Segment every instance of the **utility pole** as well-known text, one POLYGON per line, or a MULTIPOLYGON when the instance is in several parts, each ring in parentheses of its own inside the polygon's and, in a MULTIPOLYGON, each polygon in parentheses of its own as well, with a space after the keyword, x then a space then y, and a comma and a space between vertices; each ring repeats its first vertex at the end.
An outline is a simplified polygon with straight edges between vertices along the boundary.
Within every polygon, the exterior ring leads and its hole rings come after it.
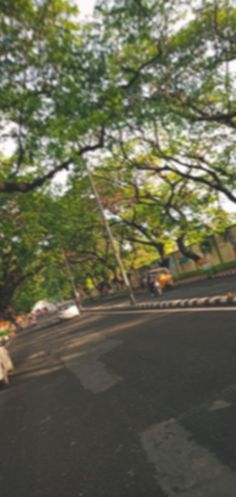
POLYGON ((111 243, 112 247, 116 260, 121 272, 122 278, 126 287, 128 291, 130 303, 135 306, 136 300, 129 280, 121 259, 119 252, 115 243, 111 229, 105 215, 101 201, 97 190, 91 173, 86 162, 86 167, 91 186, 93 192, 95 197, 98 208, 106 230, 108 236, 111 243))
POLYGON ((76 287, 73 275, 65 252, 63 252, 64 260, 67 273, 69 281, 70 281, 74 296, 74 300, 76 305, 79 312, 80 314, 81 308, 81 302, 79 293, 76 287))

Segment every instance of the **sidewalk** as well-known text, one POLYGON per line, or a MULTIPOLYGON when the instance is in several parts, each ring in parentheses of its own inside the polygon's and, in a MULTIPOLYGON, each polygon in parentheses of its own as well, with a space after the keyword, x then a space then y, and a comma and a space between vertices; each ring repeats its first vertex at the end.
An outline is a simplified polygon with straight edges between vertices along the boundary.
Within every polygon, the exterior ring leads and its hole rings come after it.
POLYGON ((177 286, 190 284, 196 282, 205 280, 210 279, 218 278, 222 277, 226 277, 236 275, 236 269, 227 269, 229 270, 222 271, 215 274, 214 274, 210 277, 206 274, 199 275, 188 278, 181 280, 175 282, 176 287, 177 286))

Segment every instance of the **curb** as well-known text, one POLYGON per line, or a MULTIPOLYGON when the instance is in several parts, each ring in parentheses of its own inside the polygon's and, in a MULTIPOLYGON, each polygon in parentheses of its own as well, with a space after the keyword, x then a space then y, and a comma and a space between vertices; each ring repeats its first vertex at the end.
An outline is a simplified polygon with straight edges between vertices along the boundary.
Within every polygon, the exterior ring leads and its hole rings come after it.
POLYGON ((225 270, 227 271, 223 271, 218 273, 213 276, 213 278, 218 278, 223 277, 236 275, 236 270, 225 270))
POLYGON ((232 294, 227 295, 220 295, 216 296, 186 299, 166 300, 154 302, 141 303, 136 305, 104 306, 88 308, 84 308, 83 311, 87 312, 92 311, 102 311, 123 310, 129 310, 131 311, 135 309, 167 309, 184 308, 207 307, 212 307, 229 306, 236 307, 236 296, 232 294))
POLYGON ((175 281, 175 287, 183 286, 189 284, 196 283, 202 281, 204 281, 208 279, 206 275, 200 275, 191 278, 180 280, 175 281))
POLYGON ((180 308, 208 307, 211 306, 218 307, 227 305, 229 306, 236 307, 236 296, 229 294, 231 295, 222 295, 210 297, 193 298, 189 299, 181 299, 161 301, 153 303, 145 304, 137 304, 134 308, 143 309, 153 309, 180 308))
POLYGON ((176 288, 178 286, 190 284, 201 281, 211 279, 215 279, 223 277, 233 276, 236 275, 236 270, 232 269, 233 270, 225 270, 221 272, 214 274, 210 277, 205 274, 200 275, 190 278, 176 281, 175 284, 176 288))

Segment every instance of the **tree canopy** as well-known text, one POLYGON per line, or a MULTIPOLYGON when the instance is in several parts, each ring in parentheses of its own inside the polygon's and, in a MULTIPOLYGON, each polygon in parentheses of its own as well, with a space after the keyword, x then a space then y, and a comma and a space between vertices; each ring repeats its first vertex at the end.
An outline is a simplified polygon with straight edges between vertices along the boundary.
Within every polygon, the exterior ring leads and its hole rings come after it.
POLYGON ((236 120, 236 8, 232 0, 209 1, 145 0, 98 0, 93 20, 80 21, 75 2, 68 0, 0 0, 1 12, 0 45, 1 49, 0 100, 0 220, 1 226, 0 269, 0 314, 10 305, 26 308, 43 295, 63 298, 71 293, 66 274, 65 256, 75 273, 75 281, 85 293, 90 286, 98 287, 105 281, 119 281, 120 275, 94 201, 86 173, 85 162, 93 156, 91 164, 104 207, 128 271, 139 266, 145 258, 150 261, 158 256, 164 265, 170 249, 176 246, 185 255, 195 260, 200 256, 187 248, 190 243, 200 241, 216 230, 223 230, 231 221, 230 215, 221 208, 222 198, 236 204, 235 134, 236 120), (66 171, 66 178, 59 191, 52 180, 60 171, 66 171))
POLYGON ((75 161, 85 153, 102 146, 104 134, 102 120, 97 119, 95 102, 98 86, 98 79, 102 71, 100 61, 93 52, 86 47, 86 30, 74 20, 78 10, 70 2, 63 0, 53 0, 38 2, 31 0, 13 0, 11 3, 1 0, 1 67, 0 92, 0 123, 6 156, 1 156, 0 192, 27 192, 43 185, 46 180, 50 180, 59 171, 73 167, 75 161))

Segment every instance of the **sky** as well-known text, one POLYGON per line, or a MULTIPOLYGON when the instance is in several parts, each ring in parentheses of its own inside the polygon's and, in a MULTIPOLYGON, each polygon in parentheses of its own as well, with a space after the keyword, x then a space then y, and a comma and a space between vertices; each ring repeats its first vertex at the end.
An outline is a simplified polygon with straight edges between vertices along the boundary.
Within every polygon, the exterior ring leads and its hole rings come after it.
POLYGON ((95 0, 77 0, 78 8, 79 6, 80 13, 83 17, 87 15, 92 14, 93 9, 95 4, 95 0))

